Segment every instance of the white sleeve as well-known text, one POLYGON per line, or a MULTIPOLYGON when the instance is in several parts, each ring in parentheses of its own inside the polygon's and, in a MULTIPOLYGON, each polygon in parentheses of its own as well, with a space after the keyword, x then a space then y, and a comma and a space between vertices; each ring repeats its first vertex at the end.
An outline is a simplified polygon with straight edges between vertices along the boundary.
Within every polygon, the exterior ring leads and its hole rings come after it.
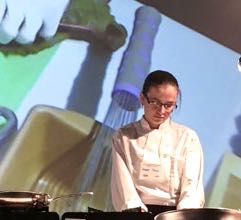
POLYGON ((7 44, 14 40, 15 41, 21 44, 29 44, 33 42, 38 34, 44 38, 49 38, 55 35, 60 21, 69 2, 69 0, 30 0, 21 0, 21 4, 19 0, 0 0, 0 44, 7 44))
POLYGON ((1 12, 0 13, 1 17, 0 28, 0 43, 2 44, 6 44, 13 40, 18 34, 18 31, 20 27, 24 20, 23 4, 20 4, 18 0, 0 0, 0 8, 1 12))
POLYGON ((125 157, 123 151, 124 148, 121 135, 117 133, 113 136, 112 147, 112 168, 111 183, 112 201, 114 208, 118 211, 131 208, 140 207, 146 211, 147 211, 147 208, 141 200, 137 192, 130 173, 127 166, 125 161, 125 157))
POLYGON ((203 154, 201 145, 198 136, 194 133, 192 133, 190 138, 189 139, 186 144, 190 146, 186 146, 187 148, 185 160, 185 166, 184 164, 183 174, 181 182, 181 192, 179 200, 177 207, 178 209, 189 208, 202 208, 204 205, 205 199, 204 195, 203 180, 203 154))

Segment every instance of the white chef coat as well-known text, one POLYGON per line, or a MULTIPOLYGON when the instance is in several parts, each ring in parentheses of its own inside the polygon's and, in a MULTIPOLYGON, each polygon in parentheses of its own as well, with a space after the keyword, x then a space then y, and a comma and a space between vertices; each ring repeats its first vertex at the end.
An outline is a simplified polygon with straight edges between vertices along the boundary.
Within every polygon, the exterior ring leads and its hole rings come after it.
POLYGON ((132 123, 117 130, 113 136, 112 147, 112 174, 111 181, 112 201, 115 209, 119 211, 130 208, 141 207, 147 211, 146 204, 177 206, 177 209, 188 208, 199 208, 204 206, 204 193, 202 180, 203 174, 203 154, 201 145, 197 134, 191 129, 176 123, 168 119, 160 125, 158 129, 151 129, 147 121, 143 118, 136 122, 132 123))

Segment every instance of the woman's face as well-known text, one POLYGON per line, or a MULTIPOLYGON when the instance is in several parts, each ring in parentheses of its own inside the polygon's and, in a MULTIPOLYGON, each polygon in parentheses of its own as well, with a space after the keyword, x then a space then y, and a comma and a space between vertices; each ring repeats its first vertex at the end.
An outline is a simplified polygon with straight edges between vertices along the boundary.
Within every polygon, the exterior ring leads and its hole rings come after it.
POLYGON ((146 94, 141 93, 140 98, 142 104, 144 108, 144 116, 145 118, 148 122, 151 128, 158 128, 170 115, 173 110, 176 106, 177 99, 178 95, 178 90, 176 86, 168 84, 162 84, 164 85, 152 86, 151 86, 146 94))

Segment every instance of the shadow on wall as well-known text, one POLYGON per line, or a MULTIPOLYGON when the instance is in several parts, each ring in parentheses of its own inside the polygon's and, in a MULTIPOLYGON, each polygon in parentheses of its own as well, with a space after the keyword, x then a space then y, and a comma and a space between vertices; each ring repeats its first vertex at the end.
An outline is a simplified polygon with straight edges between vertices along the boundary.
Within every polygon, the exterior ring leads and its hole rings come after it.
POLYGON ((220 158, 215 169, 212 174, 208 181, 207 185, 205 187, 205 207, 209 207, 210 198, 210 194, 211 196, 213 189, 214 191, 214 185, 219 169, 220 166, 222 162, 223 157, 220 157, 220 158))
POLYGON ((94 118, 96 114, 101 94, 102 94, 103 81, 105 77, 106 69, 111 58, 112 53, 113 52, 105 48, 100 45, 90 44, 88 47, 87 55, 83 63, 80 71, 74 82, 66 105, 66 109, 78 112, 90 117, 94 118))
POLYGON ((233 135, 230 140, 230 143, 232 150, 233 153, 239 156, 241 156, 241 115, 240 115, 235 118, 235 122, 237 130, 237 134, 233 135))

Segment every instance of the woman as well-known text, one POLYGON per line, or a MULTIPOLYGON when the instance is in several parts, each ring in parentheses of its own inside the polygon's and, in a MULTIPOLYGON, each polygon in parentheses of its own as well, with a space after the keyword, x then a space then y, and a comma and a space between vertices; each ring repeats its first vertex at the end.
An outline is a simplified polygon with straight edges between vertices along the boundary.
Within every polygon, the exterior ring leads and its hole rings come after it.
POLYGON ((198 136, 192 129, 174 122, 170 119, 170 115, 177 106, 177 99, 181 96, 177 79, 169 72, 157 70, 149 74, 145 80, 142 91, 140 95, 140 101, 144 108, 144 114, 141 120, 134 122, 123 127, 116 131, 113 137, 112 156, 112 178, 111 183, 112 199, 114 207, 117 211, 138 207, 143 211, 148 211, 154 214, 170 210, 189 208, 199 208, 204 206, 204 193, 202 180, 203 174, 203 155, 201 145, 198 136))

